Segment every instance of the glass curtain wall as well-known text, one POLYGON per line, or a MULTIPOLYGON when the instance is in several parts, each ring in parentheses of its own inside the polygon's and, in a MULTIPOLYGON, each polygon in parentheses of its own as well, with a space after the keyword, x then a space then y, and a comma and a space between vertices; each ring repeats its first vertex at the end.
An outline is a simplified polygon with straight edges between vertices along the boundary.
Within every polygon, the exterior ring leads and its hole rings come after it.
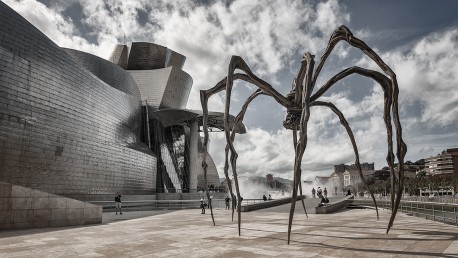
MULTIPOLYGON (((154 117, 154 114, 150 108, 148 113, 149 121, 149 126, 151 149, 157 156, 157 172, 156 189, 158 193, 184 193, 189 192, 189 142, 190 130, 188 125, 175 125, 168 127, 164 127, 158 119, 154 117)), ((144 123, 145 125, 142 132, 142 140, 148 144, 148 139, 147 135, 148 129, 146 123, 144 123)), ((144 116, 146 122, 146 109, 144 109, 144 116)))

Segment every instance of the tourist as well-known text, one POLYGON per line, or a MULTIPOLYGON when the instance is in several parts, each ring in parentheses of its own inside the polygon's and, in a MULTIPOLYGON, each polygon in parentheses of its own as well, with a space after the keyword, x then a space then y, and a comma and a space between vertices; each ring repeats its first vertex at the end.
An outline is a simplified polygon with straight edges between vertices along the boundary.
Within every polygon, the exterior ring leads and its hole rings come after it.
POLYGON ((315 188, 312 188, 312 195, 314 199, 315 197, 316 192, 315 188))
POLYGON ((326 188, 326 186, 323 191, 324 196, 327 197, 328 192, 326 188))
POLYGON ((322 195, 322 189, 319 187, 318 187, 317 191, 317 195, 320 199, 322 195))
POLYGON ((115 198, 115 202, 116 206, 115 205, 116 216, 118 212, 118 208, 121 216, 122 215, 122 211, 121 206, 122 208, 121 201, 121 196, 119 192, 116 192, 115 198))
POLYGON ((264 194, 263 197, 263 201, 267 201, 267 198, 264 194))
POLYGON ((321 206, 325 206, 328 202, 329 204, 329 200, 326 196, 322 195, 321 196, 321 200, 319 204, 318 203, 319 208, 321 206))
POLYGON ((207 205, 204 200, 204 199, 203 195, 200 202, 200 207, 202 210, 201 209, 201 214, 205 214, 205 208, 207 205))
POLYGON ((273 199, 272 198, 270 194, 269 193, 268 199, 269 201, 273 199))
POLYGON ((225 201, 226 209, 229 210, 230 208, 230 199, 228 195, 225 199, 225 201))
POLYGON ((349 188, 346 195, 346 196, 350 196, 351 194, 351 192, 349 188))

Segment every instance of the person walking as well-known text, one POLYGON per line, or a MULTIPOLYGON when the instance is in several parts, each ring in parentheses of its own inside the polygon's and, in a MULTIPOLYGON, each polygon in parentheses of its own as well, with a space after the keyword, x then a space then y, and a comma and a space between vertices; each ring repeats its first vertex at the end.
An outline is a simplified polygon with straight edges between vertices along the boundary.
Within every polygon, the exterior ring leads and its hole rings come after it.
POLYGON ((312 188, 312 192, 311 190, 313 198, 315 198, 316 191, 315 188, 312 188))
POLYGON ((326 186, 323 191, 324 196, 327 197, 328 192, 326 186))
POLYGON ((320 199, 322 194, 322 189, 319 187, 318 187, 317 191, 317 195, 320 199))
POLYGON ((225 199, 225 201, 226 209, 229 210, 230 208, 230 199, 228 195, 225 199))
POLYGON ((202 195, 200 207, 201 209, 201 214, 205 214, 205 208, 207 205, 204 200, 204 198, 202 195))
POLYGON ((121 196, 119 192, 116 192, 115 199, 115 206, 116 216, 118 212, 118 208, 121 216, 122 214, 122 209, 121 200, 121 196))

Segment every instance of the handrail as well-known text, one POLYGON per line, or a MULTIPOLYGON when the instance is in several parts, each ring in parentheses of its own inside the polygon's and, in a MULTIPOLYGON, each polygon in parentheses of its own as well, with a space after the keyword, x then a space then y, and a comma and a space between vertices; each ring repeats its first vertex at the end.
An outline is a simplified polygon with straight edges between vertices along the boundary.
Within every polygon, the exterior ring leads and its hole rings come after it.
MULTIPOLYGON (((458 226, 458 204, 452 203, 427 202, 415 201, 410 201, 402 200, 400 203, 399 210, 402 212, 412 216, 421 217, 431 220, 438 221, 458 226)), ((359 203, 365 206, 373 206, 373 202, 370 200, 360 199, 356 199, 348 202, 359 207, 359 203)), ((391 200, 378 200, 377 202, 380 208, 390 209, 391 205, 391 200)))

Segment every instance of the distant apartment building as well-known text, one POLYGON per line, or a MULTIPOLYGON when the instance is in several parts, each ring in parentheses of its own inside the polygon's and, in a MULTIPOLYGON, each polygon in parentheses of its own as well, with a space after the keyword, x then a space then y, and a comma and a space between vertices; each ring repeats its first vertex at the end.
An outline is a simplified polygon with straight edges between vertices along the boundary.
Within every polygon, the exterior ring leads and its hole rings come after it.
MULTIPOLYGON (((346 187, 344 176, 345 171, 358 171, 356 164, 347 165, 345 164, 337 164, 339 165, 334 165, 334 171, 329 177, 329 182, 332 183, 333 187, 339 190, 340 190, 346 187)), ((361 163, 361 168, 364 174, 364 171, 374 171, 374 163, 370 163, 364 162, 365 163, 361 163)), ((346 183, 351 183, 351 178, 347 178, 348 182, 346 183)))
POLYGON ((436 156, 425 158, 425 166, 424 171, 429 175, 438 175, 445 174, 454 173, 458 174, 458 148, 454 148, 450 149, 446 149, 436 156))

